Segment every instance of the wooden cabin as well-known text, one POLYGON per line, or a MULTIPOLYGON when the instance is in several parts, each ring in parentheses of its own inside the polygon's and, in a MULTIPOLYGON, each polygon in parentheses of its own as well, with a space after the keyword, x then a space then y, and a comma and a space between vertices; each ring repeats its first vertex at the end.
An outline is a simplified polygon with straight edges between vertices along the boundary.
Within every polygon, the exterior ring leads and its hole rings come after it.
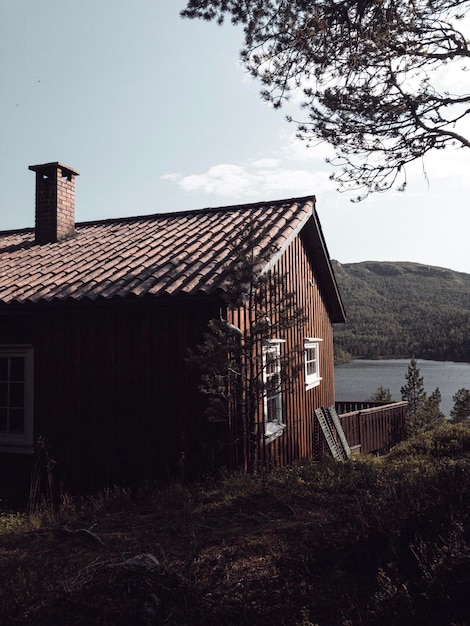
POLYGON ((6 500, 30 482, 31 473, 50 472, 56 487, 65 492, 84 492, 107 486, 171 477, 194 479, 221 466, 234 467, 245 464, 243 436, 256 437, 257 462, 275 467, 312 458, 321 441, 313 409, 334 404, 333 324, 345 322, 343 307, 312 197, 74 224, 76 170, 57 162, 29 167, 36 174, 36 203, 35 228, 0 232, 0 498, 6 500), (283 371, 280 376, 289 383, 257 407, 254 433, 243 432, 233 414, 223 423, 206 419, 207 398, 199 390, 200 372, 187 364, 188 350, 200 344, 210 319, 222 320, 243 331, 248 316, 246 303, 230 308, 226 298, 231 272, 241 253, 229 242, 242 239, 247 224, 254 224, 257 250, 273 250, 261 271, 284 277, 306 319, 264 342, 260 349, 275 370, 289 348, 299 345, 296 378, 283 371))

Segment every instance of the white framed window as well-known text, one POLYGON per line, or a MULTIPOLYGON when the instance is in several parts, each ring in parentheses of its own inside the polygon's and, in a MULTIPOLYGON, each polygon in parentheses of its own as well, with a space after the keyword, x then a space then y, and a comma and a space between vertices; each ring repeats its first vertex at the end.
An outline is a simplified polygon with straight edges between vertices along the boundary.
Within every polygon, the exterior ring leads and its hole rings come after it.
POLYGON ((306 338, 304 344, 305 366, 305 381, 306 389, 310 389, 320 384, 321 380, 319 359, 320 353, 320 344, 323 340, 319 338, 306 338))
POLYGON ((24 345, 0 346, 0 451, 7 452, 32 452, 33 444, 33 347, 24 345))
POLYGON ((265 442, 269 443, 281 435, 285 427, 283 420, 282 391, 281 386, 281 345, 286 340, 273 339, 266 342, 263 346, 263 377, 264 391, 263 396, 264 414, 265 442))

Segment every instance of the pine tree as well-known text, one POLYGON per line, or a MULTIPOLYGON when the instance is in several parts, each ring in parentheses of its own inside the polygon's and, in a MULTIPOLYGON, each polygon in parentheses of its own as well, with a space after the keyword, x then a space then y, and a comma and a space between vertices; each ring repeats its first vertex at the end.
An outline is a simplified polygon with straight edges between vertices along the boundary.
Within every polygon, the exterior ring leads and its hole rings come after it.
POLYGON ((417 364, 415 357, 413 356, 406 376, 407 384, 401 387, 402 400, 408 401, 408 416, 407 429, 408 435, 414 435, 421 431, 428 430, 442 423, 444 419, 444 417, 440 410, 441 394, 438 387, 429 397, 424 388, 424 382, 417 364))
POLYGON ((470 390, 465 388, 461 388, 454 394, 453 399, 454 405, 450 412, 450 416, 454 422, 462 422, 470 419, 470 390))
MULTIPOLYGON (((207 398, 206 416, 211 421, 231 423, 235 420, 242 426, 245 470, 252 473, 256 468, 259 433, 257 426, 258 413, 265 397, 276 389, 289 390, 292 380, 281 376, 270 376, 267 383, 265 373, 270 364, 263 352, 263 345, 274 338, 280 338, 287 329, 295 325, 303 325, 306 319, 303 309, 297 305, 297 296, 287 287, 287 277, 277 275, 274 270, 265 271, 266 266, 275 251, 270 248, 260 249, 257 243, 261 239, 256 224, 249 224, 241 235, 227 244, 237 259, 227 272, 225 300, 226 308, 219 318, 210 321, 202 343, 189 354, 188 361, 197 367, 200 373, 200 390, 207 398), (227 321, 227 312, 245 309, 243 328, 239 328, 227 321)), ((288 372, 292 378, 297 376, 304 362, 298 356, 303 353, 303 346, 292 346, 284 351, 280 359, 281 372, 288 372)))
POLYGON ((392 400, 390 389, 386 388, 381 385, 379 385, 370 400, 373 402, 391 402, 392 400))
POLYGON ((440 409, 440 404, 442 400, 442 396, 439 388, 436 388, 434 392, 426 399, 423 409, 423 415, 422 426, 423 430, 428 430, 432 428, 444 424, 444 415, 440 409))
POLYGON ((337 154, 331 162, 338 167, 333 177, 343 189, 357 190, 359 200, 369 193, 388 189, 396 184, 402 190, 406 184, 406 165, 421 159, 431 150, 441 150, 449 146, 470 147, 467 122, 470 111, 470 95, 465 74, 470 56, 467 19, 468 0, 415 0, 411 3, 392 0, 307 0, 188 0, 183 17, 212 20, 222 24, 226 18, 243 27, 244 42, 240 58, 247 70, 262 83, 262 97, 275 108, 282 106, 292 94, 296 94, 306 115, 298 123, 298 136, 313 145, 326 140, 337 154))
POLYGON ((415 357, 413 356, 406 375, 407 384, 401 387, 402 400, 408 401, 408 412, 411 418, 415 418, 418 412, 423 408, 426 395, 425 392, 423 378, 420 373, 415 357))

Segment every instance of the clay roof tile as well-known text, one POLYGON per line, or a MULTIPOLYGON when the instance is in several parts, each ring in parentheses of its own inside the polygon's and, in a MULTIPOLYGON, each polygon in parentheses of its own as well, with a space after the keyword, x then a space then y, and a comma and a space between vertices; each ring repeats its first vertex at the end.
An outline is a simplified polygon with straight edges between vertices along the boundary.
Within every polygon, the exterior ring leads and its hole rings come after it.
POLYGON ((235 247, 249 236, 251 230, 257 242, 257 247, 271 245, 278 249, 284 246, 313 213, 314 197, 309 197, 284 201, 108 220, 76 224, 76 236, 58 243, 34 244, 34 229, 0 232, 0 303, 49 301, 87 298, 91 299, 134 296, 187 295, 197 293, 212 293, 223 286, 227 268, 239 252, 235 247))

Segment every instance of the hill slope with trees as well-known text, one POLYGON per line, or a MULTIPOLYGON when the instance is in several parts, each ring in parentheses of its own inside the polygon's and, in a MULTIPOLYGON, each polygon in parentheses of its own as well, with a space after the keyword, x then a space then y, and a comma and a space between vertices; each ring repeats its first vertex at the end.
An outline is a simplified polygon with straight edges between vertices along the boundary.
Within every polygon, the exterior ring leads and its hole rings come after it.
POLYGON ((422 359, 449 360, 470 362, 470 275, 448 269, 407 262, 365 262, 350 264, 342 264, 333 260, 333 266, 346 311, 348 324, 335 326, 335 344, 339 362, 349 355, 355 358, 409 358, 413 355, 422 359))

